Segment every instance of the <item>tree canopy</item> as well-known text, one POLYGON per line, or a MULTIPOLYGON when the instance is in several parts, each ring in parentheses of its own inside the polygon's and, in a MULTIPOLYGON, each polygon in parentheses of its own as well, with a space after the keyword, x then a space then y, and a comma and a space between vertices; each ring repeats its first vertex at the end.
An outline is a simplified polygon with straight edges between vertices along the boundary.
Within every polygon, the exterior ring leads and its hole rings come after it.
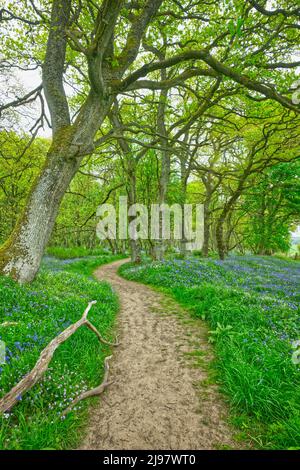
MULTIPOLYGON (((117 196, 127 194, 130 203, 184 203, 192 200, 204 204, 205 220, 203 254, 207 255, 209 250, 217 250, 222 259, 231 249, 248 250, 263 253, 288 249, 290 230, 299 223, 298 179, 299 175, 299 93, 297 80, 300 63, 298 52, 300 8, 297 1, 276 0, 272 2, 248 0, 199 1, 155 0, 126 1, 122 0, 56 0, 50 1, 23 0, 18 2, 5 1, 1 13, 1 81, 7 85, 0 102, 3 164, 0 175, 11 162, 8 153, 17 144, 13 174, 36 175, 35 184, 27 186, 27 204, 22 190, 12 197, 17 201, 13 214, 21 213, 19 221, 0 252, 1 271, 21 281, 30 281, 35 275, 45 248, 50 239, 60 243, 95 244, 96 207, 103 201, 117 202, 117 196), (18 78, 33 70, 41 83, 30 90, 24 89, 18 78), (48 142, 38 139, 42 128, 51 129, 52 137, 48 142)), ((141 247, 159 259, 169 247, 160 241, 143 243, 133 240, 130 245, 133 259, 139 261, 141 247)), ((3 229, 6 237, 13 224, 10 220, 3 229)), ((112 249, 124 249, 124 244, 116 240, 112 249)), ((4 175, 0 177, 1 191, 5 194, 4 175)), ((185 253, 184 236, 178 249, 185 253)))

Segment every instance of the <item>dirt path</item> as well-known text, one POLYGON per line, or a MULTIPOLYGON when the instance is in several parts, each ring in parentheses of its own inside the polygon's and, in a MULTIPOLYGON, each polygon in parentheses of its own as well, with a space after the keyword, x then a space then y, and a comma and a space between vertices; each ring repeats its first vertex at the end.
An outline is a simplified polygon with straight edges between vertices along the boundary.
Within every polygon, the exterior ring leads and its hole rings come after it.
POLYGON ((194 320, 173 301, 143 285, 120 278, 117 274, 117 269, 125 261, 118 261, 111 264, 103 266, 96 272, 97 278, 109 281, 120 297, 121 307, 118 319, 118 328, 121 344, 115 351, 111 366, 110 377, 114 382, 106 391, 97 407, 91 410, 90 424, 81 449, 103 449, 107 450, 128 449, 213 449, 225 446, 235 447, 230 430, 224 419, 226 408, 215 387, 207 379, 206 366, 210 359, 210 351, 205 339, 206 333, 201 321, 194 320))

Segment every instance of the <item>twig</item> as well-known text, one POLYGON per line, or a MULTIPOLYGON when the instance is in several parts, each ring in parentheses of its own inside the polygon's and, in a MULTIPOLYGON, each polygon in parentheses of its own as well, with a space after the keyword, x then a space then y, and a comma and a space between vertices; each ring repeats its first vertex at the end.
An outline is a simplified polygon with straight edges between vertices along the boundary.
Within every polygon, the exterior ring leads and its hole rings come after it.
POLYGON ((0 324, 0 327, 5 327, 14 326, 18 325, 18 322, 11 321, 10 323, 10 321, 6 321, 6 322, 0 324))
POLYGON ((104 378, 102 382, 99 386, 87 391, 83 392, 71 402, 71 404, 63 411, 62 416, 64 416, 70 412, 75 405, 79 402, 83 400, 94 396, 98 396, 104 392, 104 391, 109 385, 113 383, 114 382, 108 382, 109 368, 109 362, 108 362, 112 357, 113 356, 109 356, 105 358, 105 371, 104 378))

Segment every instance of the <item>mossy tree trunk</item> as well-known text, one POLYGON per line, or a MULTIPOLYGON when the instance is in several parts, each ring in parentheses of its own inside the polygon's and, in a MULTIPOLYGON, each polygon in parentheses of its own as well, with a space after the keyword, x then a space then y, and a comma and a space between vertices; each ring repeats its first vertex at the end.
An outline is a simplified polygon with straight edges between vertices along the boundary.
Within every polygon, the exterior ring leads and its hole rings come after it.
POLYGON ((93 137, 99 124, 104 120, 111 105, 111 101, 105 97, 101 100, 92 94, 87 101, 88 105, 82 111, 75 123, 59 129, 54 136, 52 144, 49 150, 45 164, 32 187, 23 213, 6 243, 0 249, 0 273, 7 275, 21 283, 31 282, 38 271, 45 248, 52 233, 58 211, 62 200, 85 155, 88 154, 93 144, 93 137), (90 113, 92 117, 88 120, 83 116, 90 113), (87 123, 84 127, 83 123, 87 123))
POLYGON ((72 179, 78 168, 79 162, 77 159, 66 159, 64 155, 50 153, 47 161, 29 196, 26 208, 21 218, 18 222, 11 236, 5 244, 0 250, 0 269, 3 273, 12 277, 20 282, 28 282, 32 280, 39 268, 42 257, 53 228, 60 203, 72 179))
MULTIPOLYGON (((162 0, 148 0, 129 28, 126 44, 118 57, 118 68, 114 64, 114 32, 123 4, 123 0, 104 0, 94 21, 96 34, 91 34, 89 47, 85 48, 77 45, 76 50, 84 56, 87 64, 90 89, 85 101, 79 110, 75 121, 71 123, 69 104, 64 88, 64 76, 66 69, 66 51, 69 31, 76 15, 72 15, 71 0, 52 0, 51 5, 51 18, 44 63, 42 85, 50 113, 53 136, 51 148, 48 153, 46 162, 31 190, 25 210, 8 240, 0 249, 0 273, 10 276, 22 283, 31 281, 37 273, 47 243, 52 232, 58 210, 63 197, 84 156, 92 153, 99 144, 97 133, 106 117, 119 90, 118 85, 123 89, 122 78, 137 56, 142 38, 151 20, 162 3, 162 0)), ((130 83, 138 79, 144 73, 141 71, 130 83)))

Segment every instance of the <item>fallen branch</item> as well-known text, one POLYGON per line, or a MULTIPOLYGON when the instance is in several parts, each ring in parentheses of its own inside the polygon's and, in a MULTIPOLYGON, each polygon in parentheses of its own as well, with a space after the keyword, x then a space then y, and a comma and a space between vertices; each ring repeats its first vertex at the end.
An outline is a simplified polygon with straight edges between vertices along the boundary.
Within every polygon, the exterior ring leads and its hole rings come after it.
POLYGON ((101 342, 106 345, 114 347, 118 346, 121 344, 118 342, 112 343, 104 339, 99 332, 92 323, 89 322, 89 320, 87 320, 86 323, 85 323, 88 328, 96 334, 100 342, 101 342))
POLYGON ((102 394, 105 389, 113 382, 108 382, 109 368, 109 362, 108 362, 112 357, 113 356, 109 356, 105 358, 105 372, 104 377, 102 382, 99 386, 92 389, 88 391, 83 392, 71 402, 71 404, 66 408, 62 414, 62 416, 64 416, 69 413, 76 404, 83 400, 94 396, 98 396, 102 394))
POLYGON ((0 324, 0 327, 5 327, 14 326, 18 325, 18 322, 8 321, 5 322, 0 324))
POLYGON ((81 326, 86 325, 96 334, 99 340, 105 344, 111 344, 104 340, 96 328, 87 320, 87 316, 92 306, 98 302, 94 301, 89 303, 82 316, 78 321, 67 328, 49 343, 40 354, 40 356, 33 369, 14 387, 0 400, 0 414, 10 410, 19 400, 22 395, 31 389, 42 377, 45 373, 56 349, 78 330, 81 326))

